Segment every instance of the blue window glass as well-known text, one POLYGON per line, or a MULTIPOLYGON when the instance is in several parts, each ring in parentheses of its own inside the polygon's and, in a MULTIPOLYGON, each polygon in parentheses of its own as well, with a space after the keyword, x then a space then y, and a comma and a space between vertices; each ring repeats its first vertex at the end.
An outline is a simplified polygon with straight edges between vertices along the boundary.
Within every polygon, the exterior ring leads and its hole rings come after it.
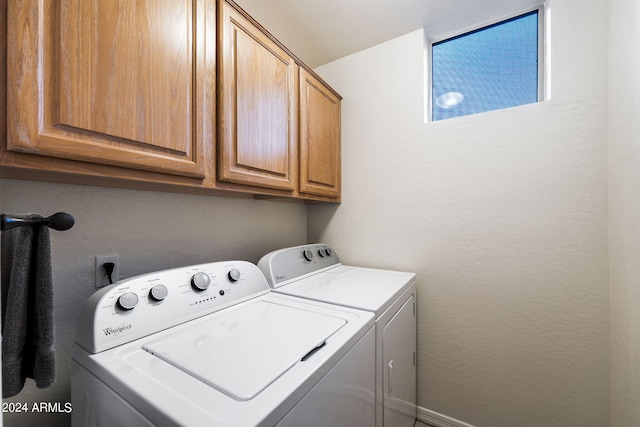
POLYGON ((496 24, 438 42, 433 44, 431 49, 432 61, 432 121, 537 102, 539 90, 538 41, 538 10, 496 24))

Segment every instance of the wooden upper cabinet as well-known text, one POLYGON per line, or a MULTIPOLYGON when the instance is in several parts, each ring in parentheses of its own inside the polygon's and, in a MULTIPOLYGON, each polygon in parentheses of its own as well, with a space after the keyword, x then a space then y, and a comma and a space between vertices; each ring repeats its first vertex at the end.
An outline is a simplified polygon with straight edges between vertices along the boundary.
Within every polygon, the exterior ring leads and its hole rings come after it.
POLYGON ((6 14, 0 14, 0 27, 6 27, 6 145, 0 144, 0 172, 29 174, 37 179, 58 179, 83 183, 83 178, 94 177, 99 184, 114 185, 115 179, 129 183, 173 185, 186 189, 234 191, 268 196, 330 201, 340 200, 340 96, 232 0, 13 0, 6 2, 6 14))
POLYGON ((220 1, 218 26, 219 36, 218 52, 219 56, 218 93, 219 134, 218 141, 218 180, 228 182, 291 191, 296 188, 297 142, 297 126, 298 66, 290 55, 270 38, 247 16, 224 1, 220 1))
POLYGON ((204 67, 206 52, 204 48, 207 13, 204 0, 93 0, 59 0, 55 1, 13 0, 8 3, 8 150, 192 177, 204 177, 202 140, 209 138, 203 112, 196 114, 196 109, 205 110, 205 89, 196 86, 197 67, 204 67))
POLYGON ((322 82, 302 68, 300 74, 300 193, 335 198, 339 198, 341 193, 341 113, 340 98, 322 82))

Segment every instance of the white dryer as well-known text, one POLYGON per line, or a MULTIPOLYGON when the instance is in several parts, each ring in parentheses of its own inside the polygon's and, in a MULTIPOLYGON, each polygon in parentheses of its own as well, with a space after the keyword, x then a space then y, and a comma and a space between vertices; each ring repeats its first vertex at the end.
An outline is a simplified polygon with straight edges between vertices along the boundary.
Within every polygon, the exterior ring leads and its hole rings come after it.
POLYGON ((340 306, 370 311, 375 314, 376 322, 376 427, 412 427, 416 419, 416 286, 414 273, 375 269, 342 265, 337 254, 330 246, 323 244, 313 244, 277 250, 266 255, 257 263, 275 292, 316 301, 326 302, 340 306))
POLYGON ((97 291, 87 302, 81 312, 72 356, 72 425, 77 426, 273 426, 336 426, 371 427, 375 421, 374 316, 369 312, 305 300, 271 292, 263 274, 255 265, 241 260, 205 264, 162 271, 135 277, 97 291))

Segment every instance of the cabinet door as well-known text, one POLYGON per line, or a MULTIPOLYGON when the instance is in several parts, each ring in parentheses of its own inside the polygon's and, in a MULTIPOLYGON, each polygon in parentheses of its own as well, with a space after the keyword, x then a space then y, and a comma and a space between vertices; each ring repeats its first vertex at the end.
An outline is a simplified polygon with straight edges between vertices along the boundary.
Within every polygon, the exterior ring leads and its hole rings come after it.
POLYGON ((301 69, 300 76, 300 193, 337 198, 340 196, 341 174, 341 149, 340 138, 341 134, 340 99, 321 82, 305 70, 301 69))
POLYGON ((203 1, 183 0, 63 0, 51 1, 31 0, 13 0, 8 3, 8 150, 192 177, 203 177, 203 149, 197 138, 205 138, 202 120, 196 120, 195 108, 202 107, 195 91, 196 58, 204 54, 194 39, 203 40, 205 16, 203 1), (196 18, 196 8, 202 9, 196 18))
POLYGON ((295 175, 297 136, 296 115, 297 97, 297 79, 298 67, 290 56, 266 35, 247 17, 222 0, 219 11, 219 62, 221 66, 219 73, 219 158, 218 180, 290 191, 295 189, 295 175))

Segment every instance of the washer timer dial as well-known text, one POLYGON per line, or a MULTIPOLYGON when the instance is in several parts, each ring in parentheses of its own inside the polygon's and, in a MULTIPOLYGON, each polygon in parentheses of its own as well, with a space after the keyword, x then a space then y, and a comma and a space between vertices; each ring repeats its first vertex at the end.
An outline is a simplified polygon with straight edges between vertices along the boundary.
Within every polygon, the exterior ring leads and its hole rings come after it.
POLYGON ((127 311, 132 310, 136 306, 138 302, 138 297, 136 293, 130 292, 126 292, 119 297, 117 301, 117 306, 123 310, 127 311))
POLYGON ((157 301, 161 301, 165 299, 168 293, 168 289, 163 285, 154 285, 149 292, 149 296, 152 300, 157 301))
POLYGON ((211 282, 210 277, 206 273, 202 272, 198 272, 192 276, 191 281, 192 287, 197 291, 202 291, 206 290, 209 286, 211 282))
POLYGON ((234 268, 235 269, 231 269, 228 273, 228 277, 231 282, 236 282, 240 279, 241 275, 240 271, 239 270, 234 268))

